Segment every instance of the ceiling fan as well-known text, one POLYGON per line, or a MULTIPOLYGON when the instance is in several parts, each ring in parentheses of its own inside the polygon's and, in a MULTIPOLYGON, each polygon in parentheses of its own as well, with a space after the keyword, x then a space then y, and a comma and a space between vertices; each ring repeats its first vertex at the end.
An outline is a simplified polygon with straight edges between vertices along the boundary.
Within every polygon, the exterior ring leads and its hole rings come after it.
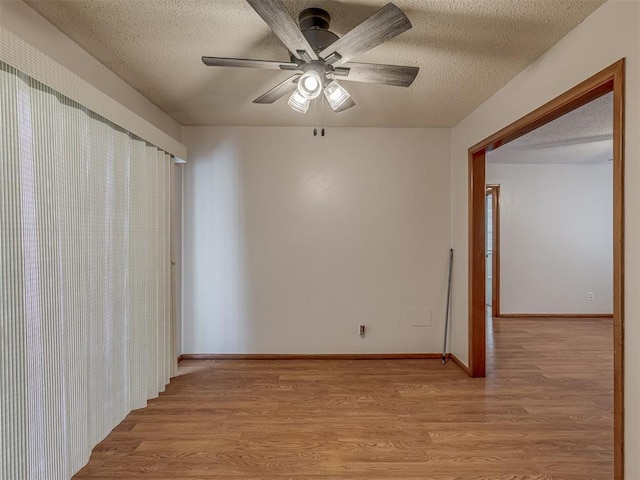
POLYGON ((285 62, 202 56, 202 62, 209 66, 246 67, 292 71, 296 73, 256 99, 253 103, 270 104, 290 93, 288 103, 291 108, 301 113, 306 113, 311 102, 323 93, 328 103, 335 112, 340 112, 356 105, 347 91, 336 79, 352 81, 409 87, 419 71, 419 67, 350 62, 352 58, 369 50, 411 28, 411 23, 404 13, 391 2, 386 5, 360 24, 340 38, 329 30, 330 14, 321 8, 308 8, 299 13, 299 27, 280 0, 246 0, 291 52, 290 61, 285 62))

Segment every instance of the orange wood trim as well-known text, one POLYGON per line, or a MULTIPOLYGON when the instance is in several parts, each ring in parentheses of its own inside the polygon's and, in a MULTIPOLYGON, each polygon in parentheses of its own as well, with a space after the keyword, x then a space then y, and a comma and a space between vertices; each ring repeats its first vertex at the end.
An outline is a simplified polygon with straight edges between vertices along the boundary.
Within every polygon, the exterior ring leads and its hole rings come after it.
POLYGON ((448 354, 448 358, 449 358, 466 373, 468 373, 466 374, 472 377, 470 368, 466 365, 454 354, 448 354))
POLYGON ((615 63, 530 113, 470 148, 469 152, 474 154, 484 150, 492 150, 524 135, 599 97, 612 91, 614 76, 621 60, 615 63))
POLYGON ((613 288, 614 346, 614 479, 619 480, 624 479, 624 293, 624 150, 624 141, 625 69, 625 60, 623 59, 613 65, 613 90, 614 94, 613 131, 613 259, 613 288))
POLYGON ((496 318, 507 319, 511 318, 516 319, 591 319, 613 319, 613 314, 609 313, 595 314, 573 314, 563 313, 553 314, 545 313, 541 314, 527 313, 504 313, 496 318))
POLYGON ((344 354, 222 354, 208 353, 206 354, 185 354, 181 355, 183 360, 396 360, 419 359, 442 359, 442 353, 392 353, 370 354, 366 353, 344 354))
POLYGON ((469 216, 469 343, 469 369, 473 377, 485 377, 485 341, 486 327, 485 323, 486 303, 485 226, 485 150, 474 153, 469 152, 469 212, 475 212, 469 216))
POLYGON ((184 355, 180 354, 182 355, 178 355, 177 360, 178 365, 184 358, 184 355))
POLYGON ((493 205, 493 247, 494 251, 493 260, 493 269, 492 273, 493 277, 493 284, 492 289, 493 297, 492 301, 494 306, 493 311, 495 315, 500 315, 500 309, 500 244, 500 185, 495 186, 495 191, 493 205))
POLYGON ((493 245, 492 266, 492 317, 500 317, 500 185, 487 185, 487 194, 492 196, 492 220, 493 228, 492 241, 493 245))
POLYGON ((476 351, 481 345, 484 350, 486 313, 484 307, 485 299, 478 294, 484 290, 484 272, 478 268, 484 258, 484 231, 477 227, 484 222, 485 209, 484 202, 479 201, 473 187, 476 183, 476 178, 485 177, 485 164, 484 159, 486 151, 497 148, 609 92, 614 92, 613 135, 613 276, 614 377, 614 480, 623 480, 624 476, 624 145, 625 59, 621 59, 554 99, 470 148, 469 153, 469 177, 470 181, 469 202, 469 365, 472 376, 483 376, 485 358, 476 351))

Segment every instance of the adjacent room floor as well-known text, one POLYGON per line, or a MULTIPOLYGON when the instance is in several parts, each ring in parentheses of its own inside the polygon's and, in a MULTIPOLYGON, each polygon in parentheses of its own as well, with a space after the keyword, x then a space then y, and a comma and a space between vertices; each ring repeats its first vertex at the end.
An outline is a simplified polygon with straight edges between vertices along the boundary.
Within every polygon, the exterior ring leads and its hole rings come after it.
POLYGON ((222 479, 465 479, 534 479, 563 480, 609 479, 613 478, 612 422, 612 323, 610 319, 498 319, 489 324, 488 378, 471 379, 451 361, 443 367, 439 360, 342 360, 182 361, 179 374, 160 397, 150 401, 147 408, 132 412, 94 451, 90 463, 74 478, 222 479))

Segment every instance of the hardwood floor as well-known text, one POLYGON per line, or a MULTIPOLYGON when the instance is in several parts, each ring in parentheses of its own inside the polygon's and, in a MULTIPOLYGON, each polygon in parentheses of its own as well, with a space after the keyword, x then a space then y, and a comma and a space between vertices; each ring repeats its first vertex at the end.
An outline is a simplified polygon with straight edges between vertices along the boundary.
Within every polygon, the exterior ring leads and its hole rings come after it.
POLYGON ((471 379, 450 360, 444 367, 439 360, 247 360, 182 361, 179 374, 160 397, 150 401, 147 408, 132 412, 93 452, 90 463, 73 478, 150 479, 397 479, 608 480, 613 477, 612 390, 612 323, 610 319, 498 319, 488 326, 488 378, 471 379))

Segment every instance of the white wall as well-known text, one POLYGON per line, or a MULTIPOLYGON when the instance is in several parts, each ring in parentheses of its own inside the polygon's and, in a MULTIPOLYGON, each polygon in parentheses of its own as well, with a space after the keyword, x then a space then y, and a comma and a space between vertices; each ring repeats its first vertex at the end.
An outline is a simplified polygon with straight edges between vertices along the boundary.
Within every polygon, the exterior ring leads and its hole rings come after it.
POLYGON ((20 0, 0 0, 0 25, 21 38, 75 74, 155 126, 176 140, 181 142, 181 125, 132 87, 125 82, 60 31, 30 7, 20 0))
MULTIPOLYGON (((573 165, 529 164, 495 164, 487 163, 487 184, 500 184, 500 249, 501 273, 500 310, 502 314, 515 313, 574 313, 589 314, 612 313, 612 251, 613 247, 612 238, 612 164, 573 165), (593 300, 588 299, 587 292, 593 292, 593 300)), ((491 161, 491 152, 486 159, 491 161)))
POLYGON ((635 479, 640 478, 640 411, 640 296, 634 293, 640 290, 640 147, 639 143, 640 121, 640 70, 640 2, 610 0, 460 123, 452 131, 452 236, 457 256, 454 277, 452 351, 462 359, 467 361, 468 326, 468 148, 559 95, 621 58, 626 56, 625 167, 625 354, 625 458, 626 478, 635 479))
POLYGON ((183 349, 184 353, 287 353, 440 352, 442 345, 448 252, 450 244, 450 167, 450 138, 448 129, 329 128, 325 137, 313 137, 311 128, 221 127, 185 127, 183 134, 191 159, 185 167, 184 211, 184 316, 183 349), (367 324, 368 332, 363 340, 356 332, 359 323, 367 324), (412 327, 432 321, 433 326, 412 327))

